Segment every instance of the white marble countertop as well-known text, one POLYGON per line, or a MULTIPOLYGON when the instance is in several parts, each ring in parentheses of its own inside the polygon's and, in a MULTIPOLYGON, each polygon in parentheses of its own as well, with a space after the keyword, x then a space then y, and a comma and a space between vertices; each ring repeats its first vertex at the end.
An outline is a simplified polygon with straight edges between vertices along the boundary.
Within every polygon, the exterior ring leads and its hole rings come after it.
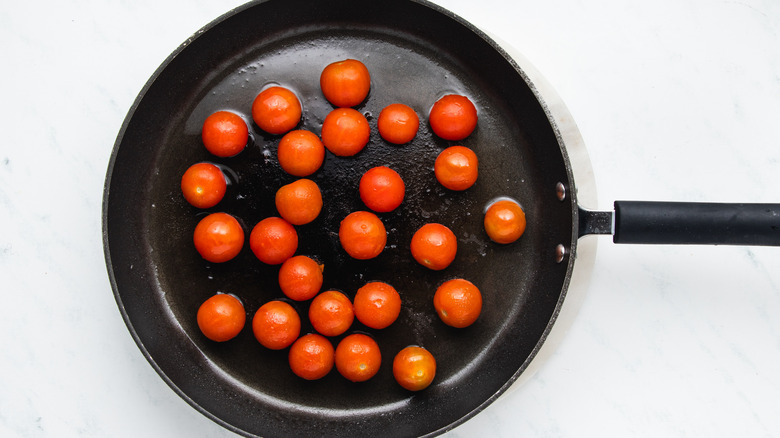
MULTIPOLYGON (((101 201, 106 168, 118 130, 137 93, 166 56, 195 31, 242 1, 50 1, 0 3, 0 97, 0 274, 3 280, 0 322, 0 436, 103 437, 226 437, 234 435, 191 408, 159 378, 132 340, 114 301, 105 267, 101 236, 101 201)), ((597 186, 598 208, 609 209, 615 199, 780 203, 780 3, 773 0, 546 1, 438 0, 443 5, 517 48, 542 72, 568 106, 588 148, 597 186)), ((780 436, 780 249, 759 247, 658 247, 617 245, 601 236, 588 289, 565 338, 533 376, 447 436, 541 437, 682 436, 691 437, 780 436)))

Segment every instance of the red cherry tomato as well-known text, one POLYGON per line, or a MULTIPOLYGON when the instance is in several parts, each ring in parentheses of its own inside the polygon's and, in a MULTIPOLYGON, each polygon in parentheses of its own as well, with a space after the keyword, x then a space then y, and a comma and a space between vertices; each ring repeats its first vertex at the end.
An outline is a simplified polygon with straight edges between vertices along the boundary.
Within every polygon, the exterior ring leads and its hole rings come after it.
POLYGON ((346 59, 346 60, 335 62, 330 64, 323 69, 320 79, 320 84, 323 94, 329 102, 338 107, 352 107, 357 105, 365 100, 370 90, 370 75, 368 70, 362 62, 354 59, 346 59))
POLYGON ((384 249, 387 239, 387 233, 383 223, 374 213, 363 211, 357 211, 350 214, 340 223, 339 234, 340 243, 346 252, 352 257, 359 260, 365 260, 373 258, 379 255, 384 249))
POLYGON ((354 306, 355 317, 362 323, 367 326, 374 329, 383 329, 391 325, 399 316, 401 309, 401 299, 400 295, 395 288, 388 284, 383 282, 374 281, 368 283, 360 288, 356 293, 353 306, 354 306))
POLYGON ((424 225, 413 235, 410 247, 413 258, 422 265, 432 270, 442 270, 449 266, 455 258, 457 251, 457 239, 453 232, 447 227, 441 224, 435 223, 429 223, 424 225))
POLYGON ((524 233, 526 226, 526 220, 525 213, 517 202, 507 199, 503 199, 495 202, 489 206, 485 214, 484 221, 484 227, 490 239, 497 243, 504 244, 512 243, 520 238, 524 233))
POLYGON ((288 356, 289 365, 294 374, 306 380, 316 380, 324 377, 332 370, 335 360, 335 349, 329 340, 321 335, 313 333, 311 333, 301 337, 292 344, 288 356))
POLYGON ((301 120, 302 110, 300 102, 295 94, 288 89, 278 86, 274 86, 266 89, 259 93, 253 102, 251 111, 253 119, 258 126, 264 131, 271 134, 278 135, 286 133, 296 127, 301 120))
POLYGON ((278 189, 275 198, 275 204, 280 216, 289 222, 294 225, 302 225, 310 223, 319 215, 323 205, 322 195, 318 185, 313 180, 303 178, 297 180, 278 189))
POLYGON ((367 207, 376 212, 389 212, 400 206, 404 198, 405 192, 405 185, 400 175, 395 171, 385 166, 379 166, 368 170, 363 175, 359 183, 359 192, 361 199, 367 207))
POLYGON ((285 295, 289 298, 296 301, 304 301, 313 298, 321 289, 323 282, 323 271, 324 267, 308 256, 300 255, 289 258, 282 264, 278 275, 280 288, 285 295))
POLYGON ((318 136, 310 131, 302 130, 297 130, 286 133, 279 143, 277 151, 278 162, 284 171, 294 176, 303 177, 309 176, 318 170, 322 165, 325 155, 325 148, 318 136))
POLYGON ((465 279, 455 278, 447 281, 440 285, 435 292, 433 301, 434 307, 442 321, 447 325, 458 328, 464 328, 474 323, 478 318, 481 312, 482 306, 482 296, 480 290, 472 283, 465 279))
POLYGON ((471 134, 477 125, 477 112, 475 107, 471 101, 465 96, 451 94, 443 97, 434 104, 430 112, 429 121, 432 129, 436 135, 446 140, 450 140, 455 141, 464 139, 471 134))
POLYGON ((246 318, 246 312, 240 300, 232 295, 220 293, 209 297, 199 308, 196 319, 201 332, 209 339, 216 342, 225 342, 237 336, 244 327, 246 318))
POLYGON ((428 387, 432 382, 435 376, 436 370, 436 362, 432 354, 427 350, 421 347, 415 346, 410 346, 401 350, 395 357, 393 363, 393 374, 395 379, 401 386, 410 391, 419 391, 428 387))
POLYGON ((411 107, 398 103, 386 106, 380 113, 377 120, 377 126, 380 136, 387 141, 394 144, 404 144, 410 142, 417 134, 419 127, 419 118, 417 114, 411 107))
POLYGON ((362 382, 370 379, 377 374, 381 365, 381 352, 379 347, 375 340, 367 335, 359 333, 355 333, 345 337, 338 345, 335 352, 335 365, 340 374, 349 380, 355 382, 362 382))
POLYGON ((290 223, 283 219, 278 217, 270 217, 260 221, 251 231, 249 241, 251 249, 257 258, 264 263, 271 265, 275 265, 280 264, 293 256, 298 246, 298 237, 297 232, 294 227, 290 223))
POLYGON ((203 218, 197 225, 195 229, 193 239, 196 249, 203 258, 210 262, 219 263, 229 261, 238 255, 242 248, 244 243, 244 232, 239 222, 232 216, 228 214, 219 212, 220 213, 213 213, 203 218))
POLYGON ((225 177, 221 170, 215 165, 208 163, 196 163, 187 169, 183 175, 181 181, 181 188, 184 198, 193 206, 203 209, 210 208, 218 204, 223 198, 226 192, 227 185, 225 177))
POLYGON ((321 136, 324 146, 333 154, 339 156, 351 156, 355 155, 363 149, 369 141, 370 135, 370 127, 367 120, 363 114, 351 108, 337 108, 330 112, 323 121, 321 136))
POLYGON ((458 191, 462 191, 468 189, 476 182, 478 175, 478 159, 475 153, 469 148, 462 146, 451 146, 442 151, 435 161, 434 168, 435 175, 438 181, 445 187, 451 190, 458 191))
POLYGON ((301 322, 299 315, 291 305, 283 301, 276 300, 268 302, 259 308, 253 317, 252 326, 255 337, 261 345, 273 350, 279 350, 287 347, 294 343, 300 334, 301 322))
POLYGON ((347 296, 338 291, 332 290, 328 290, 317 295, 312 301, 309 308, 309 318, 312 325, 316 331, 325 336, 337 336, 342 334, 349 329, 354 320, 354 310, 353 305, 347 296))
POLYGON ((220 157, 230 157, 238 154, 245 148, 248 142, 248 128, 245 121, 240 117, 232 112, 224 111, 217 111, 206 118, 202 128, 202 140, 207 150, 214 155, 220 157))

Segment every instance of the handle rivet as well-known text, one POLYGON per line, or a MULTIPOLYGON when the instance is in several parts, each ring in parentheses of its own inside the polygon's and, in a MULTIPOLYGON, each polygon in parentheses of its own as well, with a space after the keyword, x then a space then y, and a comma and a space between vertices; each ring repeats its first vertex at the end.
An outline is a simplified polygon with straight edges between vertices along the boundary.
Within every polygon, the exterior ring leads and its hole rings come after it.
POLYGON ((567 252, 566 247, 562 244, 558 244, 555 251, 556 257, 556 263, 560 263, 565 259, 567 252))
POLYGON ((566 198, 566 188, 564 184, 560 182, 559 181, 556 185, 556 191, 557 197, 559 201, 564 201, 566 198))

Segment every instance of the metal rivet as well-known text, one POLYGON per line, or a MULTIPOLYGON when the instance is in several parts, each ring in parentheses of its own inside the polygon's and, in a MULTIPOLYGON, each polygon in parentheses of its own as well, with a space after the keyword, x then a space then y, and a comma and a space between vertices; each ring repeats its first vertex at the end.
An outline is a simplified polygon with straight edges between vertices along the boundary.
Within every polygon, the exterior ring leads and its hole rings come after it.
POLYGON ((560 263, 565 259, 567 252, 566 248, 563 244, 559 244, 556 248, 556 263, 560 263))
POLYGON ((559 182, 558 182, 556 186, 556 193, 559 200, 560 201, 564 201, 566 197, 566 188, 563 183, 559 182))

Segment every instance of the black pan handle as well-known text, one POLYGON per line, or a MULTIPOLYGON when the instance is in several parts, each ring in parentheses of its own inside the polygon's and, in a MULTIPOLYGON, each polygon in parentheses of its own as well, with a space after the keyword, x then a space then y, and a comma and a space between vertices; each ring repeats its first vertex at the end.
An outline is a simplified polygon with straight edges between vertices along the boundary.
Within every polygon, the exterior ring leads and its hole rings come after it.
POLYGON ((596 212, 580 209, 580 236, 588 234, 613 234, 614 243, 643 244, 691 244, 726 245, 780 246, 780 204, 691 203, 675 202, 615 201, 614 217, 611 212, 596 212))

